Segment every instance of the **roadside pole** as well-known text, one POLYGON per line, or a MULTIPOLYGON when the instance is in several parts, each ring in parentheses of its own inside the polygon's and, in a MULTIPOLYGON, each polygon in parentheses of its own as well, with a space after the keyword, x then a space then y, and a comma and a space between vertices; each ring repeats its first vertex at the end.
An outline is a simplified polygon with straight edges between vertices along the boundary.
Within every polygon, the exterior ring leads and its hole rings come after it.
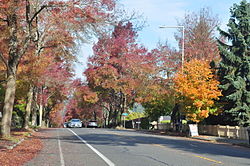
POLYGON ((124 119, 124 128, 126 128, 125 123, 125 119, 127 115, 128 117, 128 113, 122 113, 122 115, 124 119))
POLYGON ((2 112, 0 110, 0 128, 1 130, 2 118, 2 112))
POLYGON ((248 129, 247 127, 248 137, 248 142, 250 146, 250 126, 248 129))

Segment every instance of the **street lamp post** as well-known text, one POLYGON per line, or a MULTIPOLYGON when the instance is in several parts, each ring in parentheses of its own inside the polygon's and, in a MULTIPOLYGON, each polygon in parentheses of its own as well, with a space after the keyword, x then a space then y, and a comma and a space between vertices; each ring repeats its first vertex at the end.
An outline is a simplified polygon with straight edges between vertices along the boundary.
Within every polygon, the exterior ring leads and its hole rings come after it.
POLYGON ((184 60, 184 41, 185 37, 184 39, 184 33, 185 29, 184 26, 161 26, 158 28, 182 28, 182 56, 181 60, 182 66, 182 70, 183 72, 184 60))

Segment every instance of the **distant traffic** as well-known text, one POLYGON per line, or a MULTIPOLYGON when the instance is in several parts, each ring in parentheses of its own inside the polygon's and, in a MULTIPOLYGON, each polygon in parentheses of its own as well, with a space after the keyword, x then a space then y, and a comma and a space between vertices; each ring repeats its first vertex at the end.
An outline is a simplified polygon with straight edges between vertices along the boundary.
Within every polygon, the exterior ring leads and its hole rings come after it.
POLYGON ((98 124, 97 121, 93 120, 89 121, 85 123, 84 123, 79 119, 72 119, 67 122, 64 122, 63 125, 64 128, 80 128, 84 127, 93 128, 98 128, 98 124))

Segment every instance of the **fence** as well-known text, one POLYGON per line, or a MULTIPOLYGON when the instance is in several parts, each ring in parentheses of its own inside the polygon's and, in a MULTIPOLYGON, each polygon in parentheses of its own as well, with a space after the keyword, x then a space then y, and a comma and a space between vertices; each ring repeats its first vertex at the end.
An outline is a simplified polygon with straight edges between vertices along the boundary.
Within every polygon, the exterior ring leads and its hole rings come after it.
MULTIPOLYGON (((199 134, 211 135, 215 136, 232 138, 239 139, 248 140, 248 136, 247 127, 232 126, 210 125, 198 125, 198 128, 199 134)), ((168 130, 172 129, 172 127, 170 123, 165 123, 167 124, 159 124, 158 126, 160 130, 168 130)), ((182 125, 182 129, 183 131, 187 131, 188 129, 188 125, 182 125)))
POLYGON ((232 126, 228 126, 212 125, 198 125, 199 133, 201 134, 205 134, 210 135, 219 136, 231 138, 242 139, 247 140, 248 138, 248 136, 247 127, 232 126))

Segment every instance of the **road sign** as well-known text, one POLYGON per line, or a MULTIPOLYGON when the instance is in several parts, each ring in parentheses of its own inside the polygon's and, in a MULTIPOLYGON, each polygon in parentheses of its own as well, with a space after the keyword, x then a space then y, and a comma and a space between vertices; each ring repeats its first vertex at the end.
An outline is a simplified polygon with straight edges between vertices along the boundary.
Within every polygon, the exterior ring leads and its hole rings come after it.
POLYGON ((192 136, 199 136, 198 132, 198 128, 197 124, 189 124, 190 134, 192 136))
POLYGON ((128 116, 128 113, 122 113, 122 116, 128 116))

